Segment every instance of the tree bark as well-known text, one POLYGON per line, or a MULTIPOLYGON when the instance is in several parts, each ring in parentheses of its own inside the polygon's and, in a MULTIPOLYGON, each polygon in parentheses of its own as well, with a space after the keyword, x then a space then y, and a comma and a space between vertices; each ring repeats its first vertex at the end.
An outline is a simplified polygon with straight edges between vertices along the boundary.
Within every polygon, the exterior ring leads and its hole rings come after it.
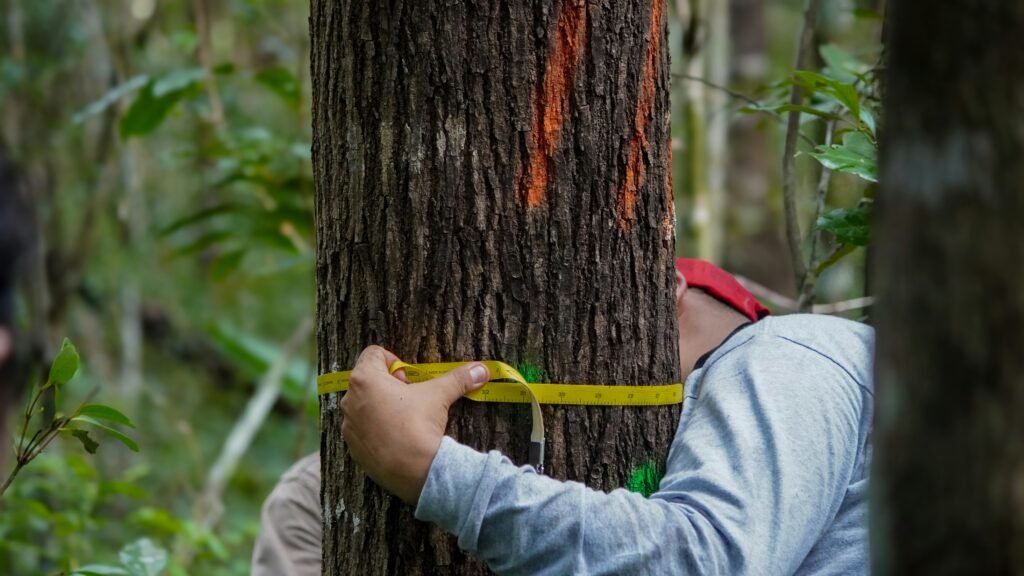
MULTIPOLYGON (((363 346, 378 342, 410 362, 498 359, 515 365, 532 381, 628 385, 679 381, 673 297, 673 219, 670 188, 669 79, 664 0, 594 1, 511 0, 392 2, 313 0, 311 12, 314 153, 318 240, 317 273, 319 371, 349 370, 363 346)), ((413 510, 378 489, 346 455, 336 394, 322 397, 321 438, 323 470, 324 574, 485 574, 487 568, 459 551, 453 538, 413 519, 413 510)), ((679 407, 565 407, 545 406, 548 474, 608 490, 624 486, 635 467, 663 462, 677 425, 679 407)), ((463 403, 453 407, 448 434, 479 450, 498 449, 520 464, 527 460, 530 415, 527 406, 463 403)))
POLYGON ((880 308, 875 316, 878 332, 876 374, 878 400, 872 494, 874 574, 1024 574, 1024 340, 1024 233, 1024 56, 1019 43, 1024 31, 1024 3, 989 0, 953 0, 940 6, 921 0, 905 0, 891 4, 889 59, 876 258, 880 308))

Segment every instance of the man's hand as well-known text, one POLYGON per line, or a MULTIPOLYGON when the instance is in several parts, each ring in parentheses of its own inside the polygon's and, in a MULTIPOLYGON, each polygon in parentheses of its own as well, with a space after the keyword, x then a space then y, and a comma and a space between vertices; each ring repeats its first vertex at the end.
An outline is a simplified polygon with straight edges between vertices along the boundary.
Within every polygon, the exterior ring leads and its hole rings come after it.
POLYGON ((380 346, 370 346, 362 352, 351 374, 349 387, 340 404, 343 415, 342 435, 352 457, 374 481, 409 504, 416 504, 425 483, 429 469, 443 438, 451 404, 460 397, 481 387, 490 377, 485 365, 477 363, 462 366, 440 377, 419 384, 407 384, 402 370, 391 376, 388 367, 399 358, 380 346))

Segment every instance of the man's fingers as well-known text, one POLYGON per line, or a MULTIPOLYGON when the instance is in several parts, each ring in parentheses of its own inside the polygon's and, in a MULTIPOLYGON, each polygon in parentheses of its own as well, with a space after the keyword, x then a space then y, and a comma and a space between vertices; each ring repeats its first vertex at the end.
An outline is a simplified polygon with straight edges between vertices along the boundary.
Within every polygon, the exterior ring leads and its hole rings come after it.
POLYGON ((489 371, 483 364, 477 363, 462 366, 421 385, 428 386, 441 392, 444 396, 445 402, 449 405, 462 396, 483 386, 489 380, 489 371))
POLYGON ((390 377, 389 368, 393 362, 400 360, 397 356, 380 346, 370 345, 362 351, 352 371, 350 378, 350 390, 353 386, 358 387, 386 375, 390 377))
POLYGON ((391 364, 400 359, 396 355, 380 346, 374 345, 370 345, 361 352, 356 363, 356 367, 362 366, 371 367, 375 369, 381 368, 386 372, 391 364))

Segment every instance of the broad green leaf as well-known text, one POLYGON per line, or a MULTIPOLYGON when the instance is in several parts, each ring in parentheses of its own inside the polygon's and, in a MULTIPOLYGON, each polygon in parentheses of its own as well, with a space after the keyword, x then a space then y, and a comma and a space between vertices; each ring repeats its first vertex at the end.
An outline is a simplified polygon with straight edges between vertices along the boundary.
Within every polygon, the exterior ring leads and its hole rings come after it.
POLYGON ((119 558, 131 576, 158 576, 166 568, 168 560, 167 550, 157 547, 149 538, 142 538, 122 548, 119 554, 119 558))
POLYGON ((231 230, 216 230, 204 234, 185 244, 175 249, 174 254, 180 257, 198 253, 216 244, 227 240, 237 236, 237 231, 231 230))
POLYGON ((144 75, 138 75, 125 82, 109 91, 100 98, 75 114, 72 118, 72 123, 76 125, 107 110, 111 106, 126 96, 136 91, 145 85, 149 80, 148 76, 144 75))
POLYGON ((205 79, 207 75, 203 68, 191 68, 174 71, 154 80, 152 87, 153 95, 158 98, 161 98, 171 94, 181 92, 196 85, 205 79))
POLYGON ((794 72, 795 80, 809 90, 813 91, 817 91, 819 86, 834 88, 840 84, 840 82, 817 72, 805 70, 798 70, 794 72))
POLYGON ((860 103, 860 96, 853 84, 843 83, 838 83, 832 88, 832 93, 843 105, 851 114, 855 118, 859 118, 861 106, 860 103))
POLYGON ((94 564, 81 567, 72 572, 72 576, 131 576, 133 575, 122 567, 107 565, 100 565, 94 564))
POLYGON ((256 81, 268 88, 284 100, 287 104, 293 108, 297 108, 300 104, 301 88, 294 74, 284 67, 275 67, 258 72, 255 77, 256 81))
POLYGON ((866 206, 849 209, 836 209, 821 215, 816 223, 818 228, 832 233, 835 237, 837 242, 857 246, 866 246, 870 244, 871 238, 871 208, 866 206))
POLYGON ((145 135, 159 127, 177 103, 195 89, 205 77, 205 71, 201 69, 187 69, 168 74, 160 78, 152 79, 146 84, 120 121, 120 132, 123 139, 145 135))
POLYGON ((864 74, 870 70, 869 66, 835 44, 827 44, 820 47, 819 52, 825 64, 824 74, 837 80, 852 85, 864 74))
POLYGON ((824 94, 834 98, 856 118, 860 118, 860 96, 854 84, 856 77, 848 83, 818 72, 799 70, 794 72, 794 81, 802 86, 810 92, 824 94))
POLYGON ((137 452, 139 451, 139 446, 134 440, 122 432, 103 423, 89 416, 77 416, 72 419, 73 422, 82 422, 87 423, 95 427, 118 440, 131 450, 137 452))
MULTIPOLYGON (((281 352, 279 346, 273 343, 236 329, 222 322, 210 326, 210 335, 220 350, 238 366, 249 377, 255 379, 262 375, 277 358, 281 352)), ((285 373, 282 396, 293 405, 302 405, 310 395, 312 368, 308 362, 296 357, 289 364, 285 373)))
POLYGON ((78 415, 91 417, 100 420, 104 420, 134 428, 135 426, 128 417, 116 409, 107 405, 97 404, 87 404, 81 408, 78 415))
POLYGON ((871 138, 874 139, 877 132, 876 120, 874 114, 868 107, 865 106, 860 109, 860 120, 864 127, 868 129, 871 138))
POLYGON ((89 436, 88 431, 80 429, 67 429, 71 435, 80 441, 84 449, 90 454, 95 454, 100 444, 94 440, 89 436))
POLYGON ((234 203, 223 203, 217 205, 202 209, 174 221, 165 227, 160 232, 160 236, 167 236, 177 231, 199 223, 204 222, 222 215, 241 211, 245 208, 242 205, 234 203))
POLYGON ((848 132, 844 134, 842 144, 834 144, 830 146, 818 146, 815 152, 809 153, 824 166, 832 170, 853 174, 870 182, 877 182, 877 147, 862 132, 848 132))
POLYGON ((76 348, 66 337, 61 348, 54 360, 51 366, 48 380, 50 384, 59 386, 66 384, 73 378, 80 368, 80 358, 76 348))
POLYGON ((792 111, 796 111, 825 119, 839 119, 840 117, 835 114, 814 107, 803 105, 798 106, 786 104, 775 108, 775 111, 782 113, 787 113, 792 111))
POLYGON ((159 98, 153 95, 152 82, 143 89, 122 118, 119 125, 122 138, 128 139, 132 137, 146 135, 159 127, 179 100, 184 96, 184 92, 177 92, 159 98))

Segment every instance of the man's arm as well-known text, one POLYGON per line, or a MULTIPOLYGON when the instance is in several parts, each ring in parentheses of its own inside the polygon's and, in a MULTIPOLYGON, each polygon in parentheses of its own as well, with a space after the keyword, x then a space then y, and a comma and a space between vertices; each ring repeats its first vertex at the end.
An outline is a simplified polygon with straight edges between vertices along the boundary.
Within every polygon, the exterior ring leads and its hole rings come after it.
POLYGON ((573 482, 560 482, 534 473, 529 467, 517 468, 495 451, 484 455, 446 438, 440 446, 419 499, 416 517, 435 523, 458 537, 460 547, 477 555, 499 574, 620 574, 793 573, 836 514, 857 458, 860 416, 864 397, 857 385, 831 361, 796 344, 774 337, 756 336, 743 354, 730 353, 707 369, 698 398, 689 398, 659 491, 650 499, 622 490, 604 494, 573 482))
POLYGON ((320 506, 320 457, 318 452, 300 460, 285 474, 264 503, 262 510, 260 531, 253 554, 251 576, 318 576, 321 572, 321 546, 322 530, 320 506))

